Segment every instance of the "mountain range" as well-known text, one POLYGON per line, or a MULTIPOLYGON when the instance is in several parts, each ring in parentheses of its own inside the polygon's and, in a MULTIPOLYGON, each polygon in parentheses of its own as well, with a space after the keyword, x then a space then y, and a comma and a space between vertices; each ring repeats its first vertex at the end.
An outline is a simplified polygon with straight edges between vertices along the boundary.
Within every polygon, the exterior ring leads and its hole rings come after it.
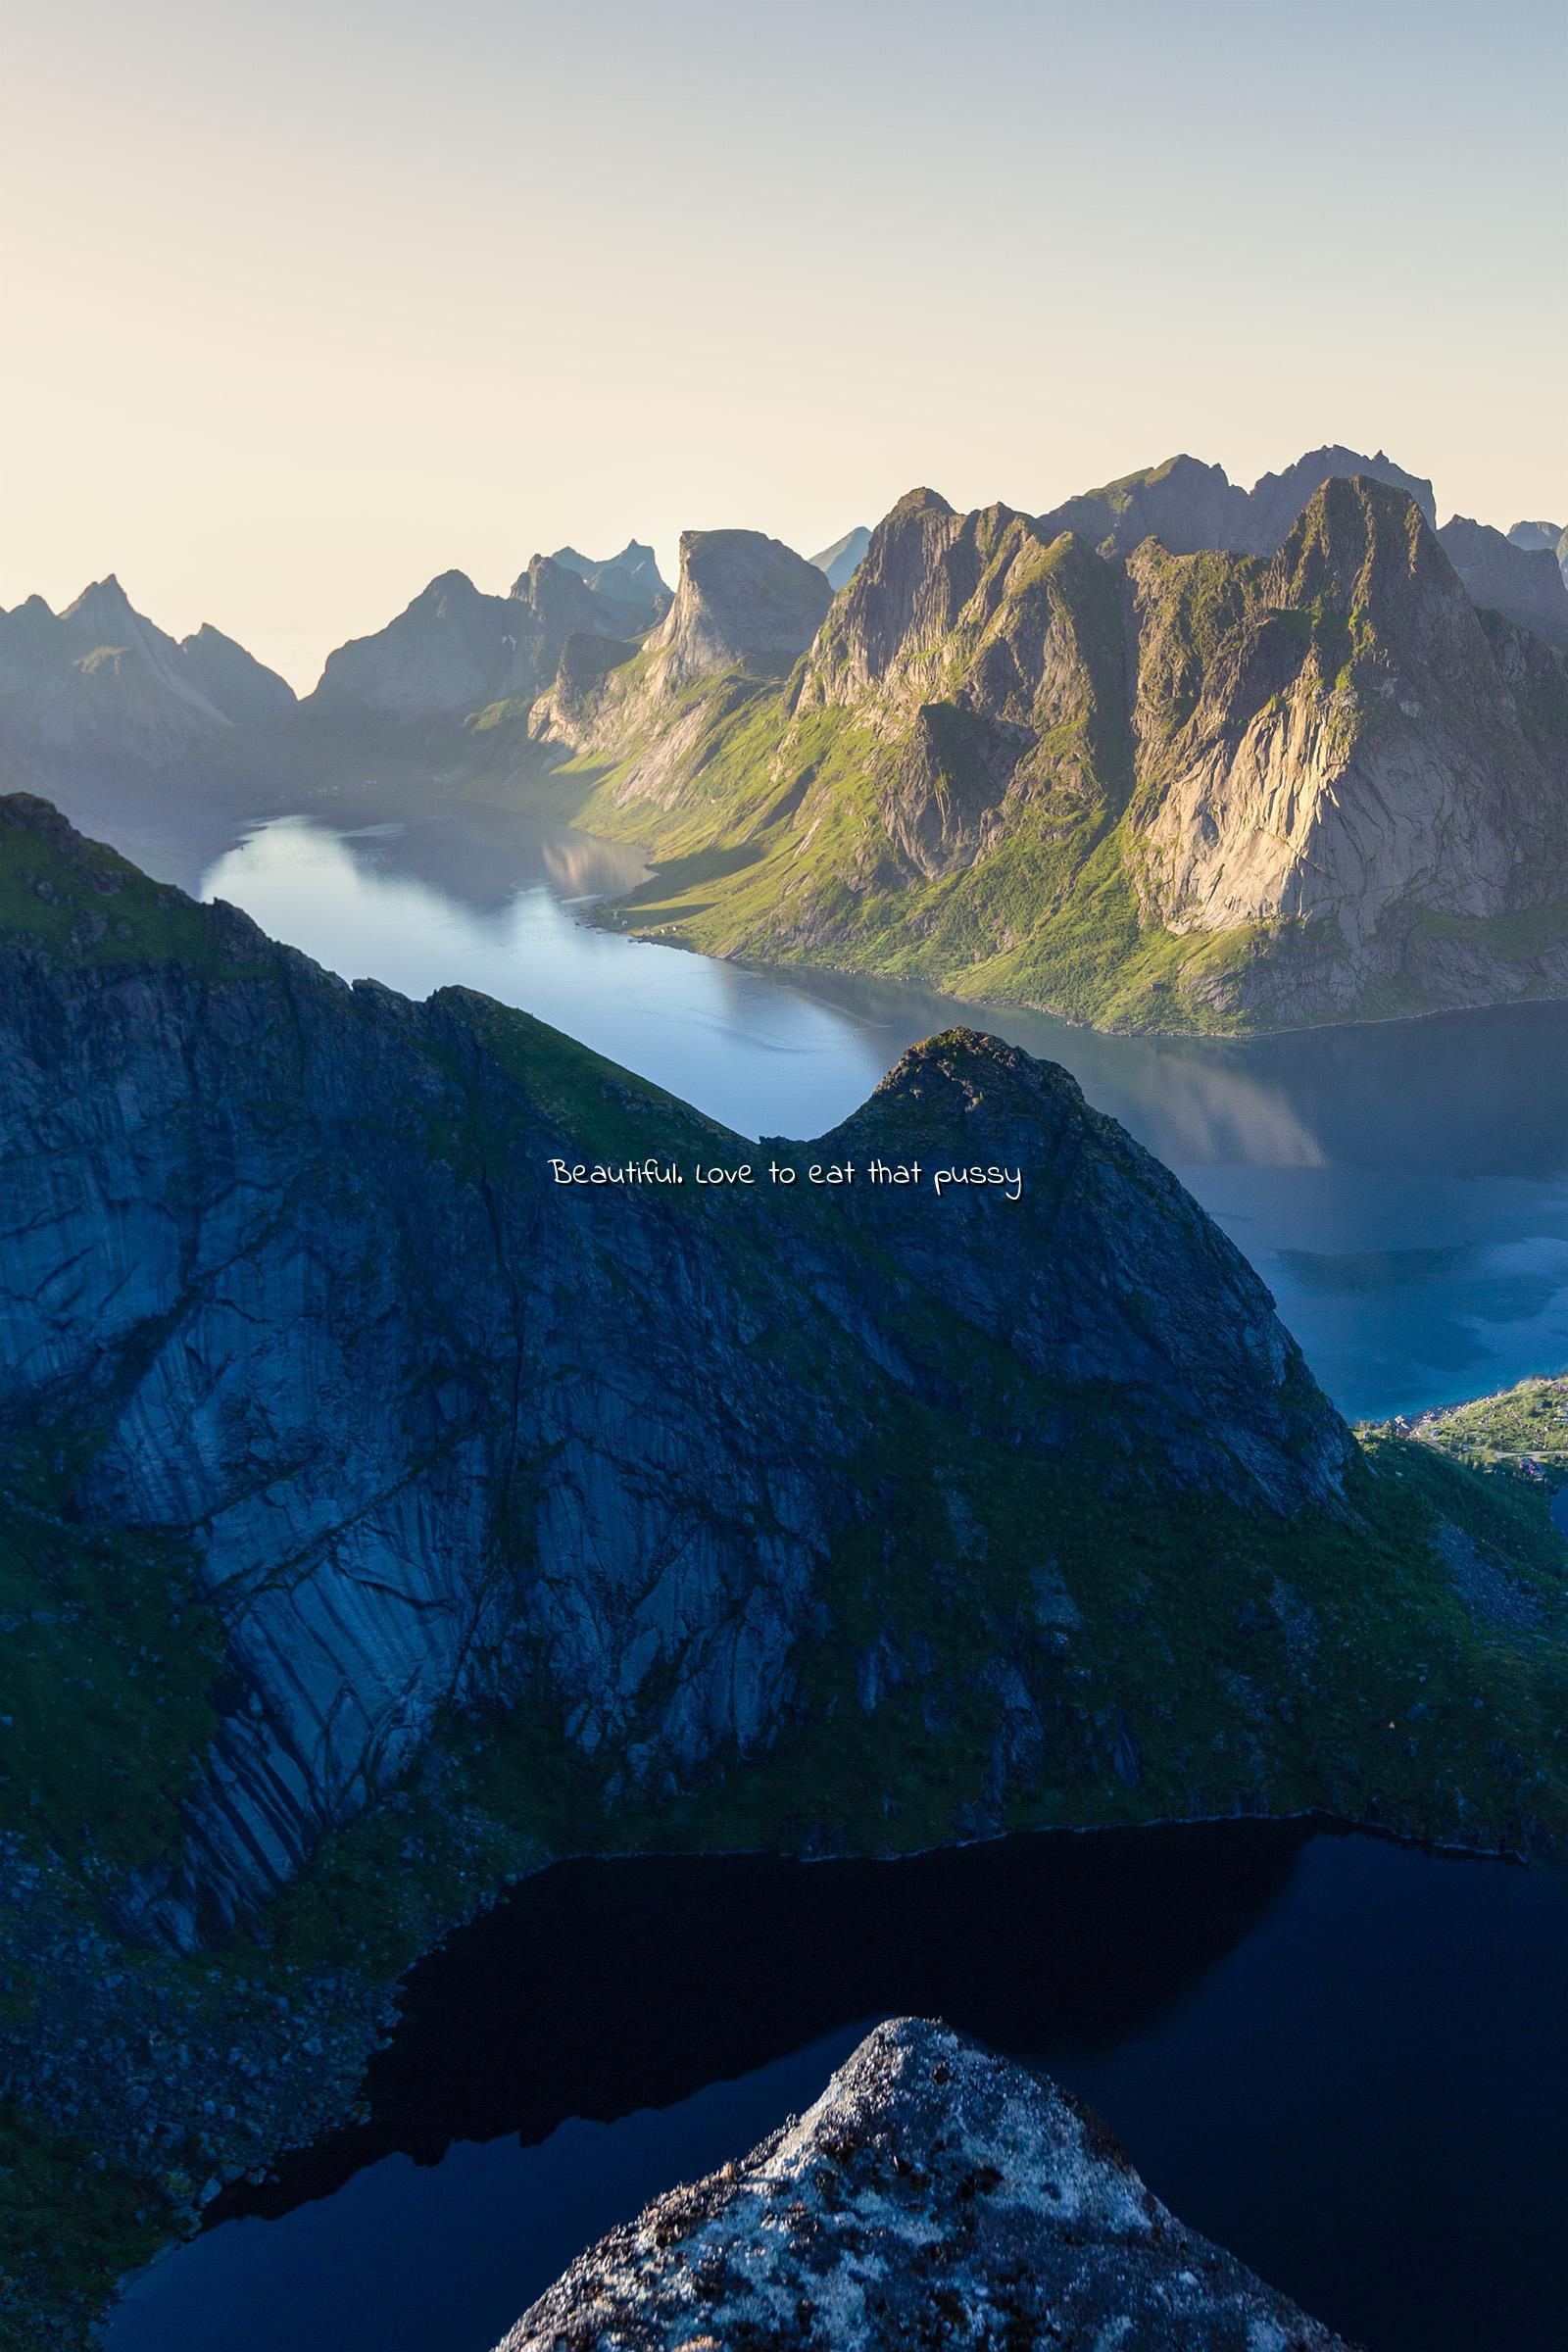
POLYGON ((1545 521, 1502 533, 1459 516, 1438 528, 1432 485, 1388 460, 1330 446, 1245 489, 1184 456, 1032 516, 1001 506, 958 516, 932 491, 911 492, 871 533, 855 530, 810 562, 753 530, 685 533, 673 596, 643 544, 601 563, 567 548, 533 560, 504 598, 444 573, 384 629, 337 650, 304 701, 212 630, 175 646, 104 582, 58 618, 36 600, 0 619, 0 739, 18 780, 50 783, 77 760, 290 771, 297 798, 329 746, 447 776, 482 776, 520 806, 545 807, 647 847, 660 869, 617 919, 721 956, 843 964, 1117 1026, 1241 1030, 1557 994, 1568 986, 1568 592, 1545 521))
MULTIPOLYGON (((585 677, 568 658, 531 723, 579 793, 580 821, 650 845, 662 867, 619 917, 723 956, 846 964, 1122 1026, 1249 1028, 1559 992, 1568 982, 1568 659, 1524 624, 1477 607, 1415 497, 1401 485, 1334 475, 1318 486, 1274 553, 1173 552, 1145 534, 1130 549, 1000 507, 960 515, 929 490, 909 494, 877 528, 866 557, 817 630, 766 670, 738 662, 666 700, 636 650, 585 677)), ((671 617, 705 587, 683 575, 671 617)))

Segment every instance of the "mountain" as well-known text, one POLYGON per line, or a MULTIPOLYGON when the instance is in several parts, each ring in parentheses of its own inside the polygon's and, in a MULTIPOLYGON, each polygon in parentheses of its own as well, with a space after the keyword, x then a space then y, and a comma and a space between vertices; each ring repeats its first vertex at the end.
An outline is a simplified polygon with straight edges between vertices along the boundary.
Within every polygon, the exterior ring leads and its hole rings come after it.
POLYGON ((1431 526, 1437 525, 1433 485, 1404 471, 1381 452, 1371 459, 1338 445, 1307 454, 1281 473, 1262 476, 1250 493, 1231 483, 1223 468, 1182 455, 1069 501, 1038 518, 1049 539, 1070 530, 1104 554, 1126 557, 1147 538, 1155 537, 1169 554, 1184 555, 1212 550, 1269 554, 1277 552, 1303 508, 1322 483, 1330 479, 1360 477, 1386 482, 1413 498, 1431 526))
MULTIPOLYGON (((28 795, 0 799, 0 1609, 8 1660, 0 1773, 0 2155, 12 2183, 0 2322, 26 2342, 16 2314, 99 2296, 231 2180, 350 2110, 405 1964, 514 1878, 563 1853, 725 1848, 889 1853, 1016 1828, 1313 1809, 1463 1841, 1546 1849, 1565 1829, 1563 1556, 1543 1491, 1386 1434, 1358 1443, 1317 1389, 1255 1275, 1176 1180, 1051 1065, 966 1030, 913 1048, 856 1115, 815 1143, 747 1142, 523 1015, 451 988, 422 1003, 336 980, 228 908, 152 883, 28 795)), ((965 521, 925 506, 909 518, 962 568, 965 521)))
POLYGON ((0 616, 0 744, 49 754, 68 754, 156 768, 209 751, 236 731, 285 714, 295 707, 291 688, 232 641, 209 625, 178 643, 136 612, 114 575, 91 585, 60 615, 37 596, 0 616))
POLYGON ((1248 494, 1230 482, 1224 469, 1182 455, 1069 500, 1039 518, 1041 531, 1048 541, 1068 530, 1103 553, 1125 555, 1152 535, 1171 553, 1184 554, 1211 548, 1248 549, 1252 541, 1248 494))
POLYGON ((830 587, 836 592, 848 585, 865 555, 869 544, 870 532, 865 526, 857 526, 831 545, 810 558, 810 562, 826 575, 830 587))
POLYGON ((746 2157, 665 2194, 581 2256, 506 2336, 501 2352, 623 2352, 630 2346, 747 2346, 747 2352, 867 2352, 875 2344, 981 2352, 1048 2345, 1118 2346, 1130 2352, 1349 2352, 1349 2348, 1210 2242, 1185 2228, 1151 2193, 1102 2121, 1055 2086, 930 2020, 891 2019, 865 2037, 804 2117, 792 2118, 746 2157))
POLYGON ((1476 606, 1497 612, 1568 654, 1568 589, 1552 547, 1525 548, 1494 529, 1456 515, 1440 529, 1438 538, 1476 606))
POLYGON ((1436 528, 1436 505, 1432 483, 1407 472, 1380 450, 1370 459, 1342 445, 1331 445, 1307 454, 1278 474, 1263 475, 1254 485, 1249 500, 1249 546, 1251 552, 1274 554, 1283 544, 1300 513, 1324 482, 1359 478, 1381 483, 1404 493, 1418 509, 1429 527, 1436 528))
POLYGON ((603 623, 615 634, 635 635, 656 623, 668 608, 671 593, 660 574, 653 548, 632 540, 618 556, 605 560, 588 559, 569 547, 557 550, 551 561, 582 577, 604 606, 603 623))
POLYGON ((1529 550, 1547 549, 1555 554, 1567 532, 1563 525, 1539 519, 1521 521, 1512 526, 1507 535, 1510 544, 1529 550))
POLYGON ((626 797, 661 796, 670 778, 702 763, 696 748, 710 729, 730 723, 769 686, 777 686, 810 645, 833 598, 822 572, 777 541, 753 531, 719 530, 682 534, 678 584, 668 612, 640 646, 586 633, 564 645, 554 689, 539 700, 530 717, 530 731, 556 756, 582 751, 592 766, 631 760, 636 772, 626 797))
POLYGON ((1506 618, 1478 612, 1417 504, 1396 486, 1334 477, 1320 485, 1274 557, 1171 553, 1146 538, 1125 563, 1002 507, 960 516, 931 491, 911 492, 877 528, 864 564, 832 608, 798 677, 672 739, 613 731, 603 684, 584 683, 559 740, 586 783, 582 821, 649 843, 662 867, 619 915, 722 955, 867 968, 1124 1026, 1246 1028, 1474 1003, 1568 988, 1568 669, 1558 652, 1506 618))
POLYGON ((611 609, 575 571, 538 555, 505 598, 484 594, 460 570, 441 574, 387 626, 369 637, 351 641, 328 657, 319 685, 301 707, 307 715, 340 730, 363 722, 406 730, 465 721, 516 698, 529 703, 554 677, 562 647, 571 632, 605 625, 611 609))

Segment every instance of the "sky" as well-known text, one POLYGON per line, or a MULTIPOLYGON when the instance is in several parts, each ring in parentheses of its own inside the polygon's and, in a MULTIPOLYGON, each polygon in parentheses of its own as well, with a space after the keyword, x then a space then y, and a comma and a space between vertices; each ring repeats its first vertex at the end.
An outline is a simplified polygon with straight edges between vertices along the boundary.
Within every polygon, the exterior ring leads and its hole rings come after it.
POLYGON ((1247 482, 1326 442, 1380 448, 1436 482, 1440 514, 1568 519, 1568 222, 1560 141, 1568 89, 1568 9, 1552 0, 1484 10, 1444 0, 1320 0, 1310 11, 1251 0, 0 0, 0 605, 39 591, 57 608, 112 569, 140 609, 179 635, 209 619, 307 687, 332 645, 380 626, 435 573, 455 565, 502 591, 537 550, 652 540, 669 576, 682 528, 747 524, 810 553, 924 482, 963 507, 1000 500, 1031 511, 1184 449, 1247 482))

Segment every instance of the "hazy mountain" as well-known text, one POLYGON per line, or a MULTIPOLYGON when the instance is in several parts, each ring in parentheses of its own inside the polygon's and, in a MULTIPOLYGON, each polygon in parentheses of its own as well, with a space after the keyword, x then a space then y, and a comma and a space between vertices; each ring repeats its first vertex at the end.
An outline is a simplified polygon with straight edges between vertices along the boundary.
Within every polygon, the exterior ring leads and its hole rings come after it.
POLYGON ((863 558, 869 545, 870 531, 864 526, 857 526, 831 545, 810 558, 810 562, 825 574, 832 589, 836 592, 847 585, 863 558))
POLYGON ((1457 515, 1442 527, 1437 536, 1476 606, 1501 613, 1568 653, 1568 590, 1552 545, 1525 548, 1497 530, 1457 515))
POLYGON ((1543 520, 1517 522, 1507 535, 1511 545, 1533 551, 1544 548, 1553 553, 1566 581, 1568 581, 1568 527, 1543 520))
POLYGON ((612 633, 627 636, 639 634, 664 614, 672 595, 659 571, 653 548, 632 540, 616 557, 605 560, 589 559, 568 546, 555 551, 552 561, 581 577, 594 592, 603 607, 601 625, 612 633))
POLYGON ((1049 537, 1070 529, 1104 554, 1127 556, 1146 538, 1154 537, 1173 555, 1207 550, 1271 554, 1279 548, 1310 495, 1327 479, 1361 476, 1386 482, 1410 494, 1433 526, 1437 516, 1431 483, 1407 473, 1380 452, 1371 459, 1337 445, 1310 453, 1280 473, 1262 476, 1250 493, 1231 483, 1224 469, 1182 455, 1071 500, 1038 518, 1049 537))
POLYGON ((870 968, 1116 1023, 1226 1027, 1391 1011, 1568 988, 1568 664, 1533 632, 1478 612, 1416 503, 1396 486, 1334 477, 1320 485, 1276 555, 1173 554, 1146 539, 1125 565, 1003 507, 960 516, 930 491, 912 493, 884 520, 788 689, 754 690, 698 730, 616 729, 605 684, 585 684, 564 735, 571 749, 607 769, 585 820, 705 862, 688 894, 668 869, 633 898, 626 919, 671 928, 711 952, 870 968))
POLYGON ((91 585, 59 615, 37 595, 0 617, 0 742, 46 752, 114 760, 140 766, 162 766, 214 747, 238 729, 278 717, 295 706, 289 685, 210 625, 178 643, 135 611, 114 575, 91 585))
POLYGON ((1370 457, 1334 444, 1309 453, 1280 473, 1264 475, 1255 483, 1249 499, 1249 549, 1270 555, 1281 547, 1306 503, 1325 481, 1359 477, 1392 486, 1409 495, 1429 526, 1436 528, 1436 506, 1432 482, 1407 472, 1381 451, 1370 457))
POLYGON ((408 728, 466 719, 496 704, 532 700, 553 677, 562 646, 574 629, 592 628, 603 620, 606 607, 577 572, 537 555, 506 598, 484 594, 460 570, 440 575, 388 626, 367 638, 351 641, 328 658, 320 683, 303 707, 308 713, 341 726, 365 720, 408 728))

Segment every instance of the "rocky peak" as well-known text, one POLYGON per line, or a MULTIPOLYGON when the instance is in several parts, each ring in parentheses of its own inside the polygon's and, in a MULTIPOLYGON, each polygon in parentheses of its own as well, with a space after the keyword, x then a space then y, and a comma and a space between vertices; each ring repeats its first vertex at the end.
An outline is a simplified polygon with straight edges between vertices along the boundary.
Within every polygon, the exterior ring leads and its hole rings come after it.
POLYGON ((878 2026, 835 2075, 816 2103, 739 2161, 696 2183, 671 2190, 583 2255, 521 2319, 497 2352, 655 2352, 655 2347, 749 2347, 751 2352, 867 2352, 867 2347, 931 2345, 971 2352, 1005 2346, 1089 2345, 1149 2352, 1348 2352, 1348 2346, 1222 2250, 1189 2230, 1157 2201, 1101 2119, 1053 2084, 932 2021, 902 2018, 878 2026))
POLYGON ((847 704, 882 687, 922 697, 930 691, 951 651, 945 642, 986 583, 986 601, 993 609, 1005 595, 1009 571, 1019 561, 1032 562, 1042 553, 1043 539, 1026 517, 1001 505, 960 516, 941 495, 919 488, 902 498, 871 533, 866 554, 841 596, 813 655, 802 692, 802 702, 847 704))
POLYGON ((1047 537, 1070 529, 1102 552, 1125 556, 1150 536, 1173 554, 1185 554, 1207 548, 1234 548, 1247 544, 1247 494, 1230 482, 1223 468, 1181 455, 1068 501, 1039 518, 1047 537))
POLYGON ((1271 553, 1280 547, 1306 503, 1326 480, 1363 477, 1401 491, 1413 500, 1429 526, 1436 529, 1436 506, 1432 482, 1407 472, 1380 451, 1369 458, 1340 445, 1332 445, 1307 454, 1280 473, 1265 474, 1254 485, 1248 503, 1248 535, 1243 545, 1254 552, 1271 553))
POLYGON ((1454 574, 1417 506, 1407 493, 1374 478, 1331 476, 1320 484, 1295 520, 1270 568, 1268 597, 1271 604, 1304 610, 1321 603, 1347 615, 1357 610, 1374 610, 1385 624, 1415 596, 1428 596, 1462 606, 1454 574))
POLYGON ((683 533, 680 544, 680 574, 674 602, 649 645, 658 658, 662 685, 668 688, 738 666, 783 676, 810 644, 833 598, 822 572, 777 540, 752 530, 722 529, 683 533))
POLYGON ((95 646, 107 644, 117 637, 123 641, 133 636, 147 625, 135 611, 116 574, 112 573, 88 585, 60 615, 62 622, 79 637, 95 646))

